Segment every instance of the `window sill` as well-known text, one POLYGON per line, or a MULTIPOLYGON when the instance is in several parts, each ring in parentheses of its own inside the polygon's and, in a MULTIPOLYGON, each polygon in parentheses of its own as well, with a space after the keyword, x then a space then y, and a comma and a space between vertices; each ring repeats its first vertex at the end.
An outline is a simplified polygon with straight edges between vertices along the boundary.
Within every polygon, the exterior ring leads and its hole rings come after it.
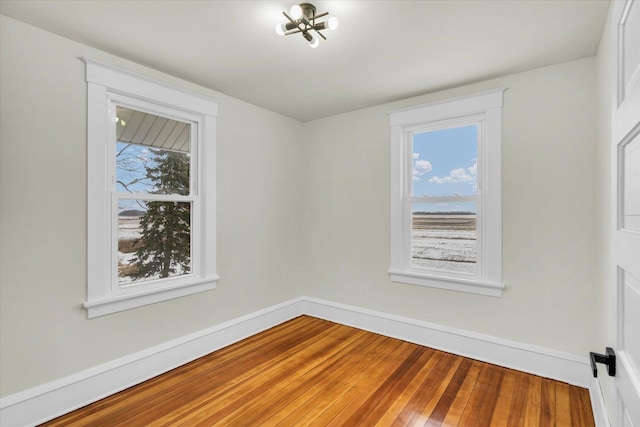
POLYGON ((454 278, 434 275, 430 275, 413 272, 389 269, 388 272, 392 281, 394 282, 410 284, 469 293, 498 297, 502 297, 502 293, 505 287, 503 283, 454 278))
POLYGON ((138 307, 205 291, 215 289, 218 276, 191 282, 177 286, 158 289, 132 294, 107 297, 102 299, 84 302, 83 305, 87 310, 88 314, 88 318, 93 318, 138 307))

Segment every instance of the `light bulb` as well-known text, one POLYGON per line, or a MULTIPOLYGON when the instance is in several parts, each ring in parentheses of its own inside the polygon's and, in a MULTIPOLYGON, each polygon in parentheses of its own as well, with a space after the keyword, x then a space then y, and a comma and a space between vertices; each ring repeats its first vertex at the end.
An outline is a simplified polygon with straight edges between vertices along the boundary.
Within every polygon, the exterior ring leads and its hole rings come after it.
POLYGON ((318 47, 319 43, 319 39, 312 35, 311 40, 309 40, 309 44, 311 48, 315 48, 318 47))
POLYGON ((301 18, 302 16, 302 9, 299 5, 295 5, 291 7, 290 11, 292 18, 297 20, 301 18))
POLYGON ((282 23, 280 23, 276 25, 275 30, 278 35, 285 35, 286 29, 286 24, 282 23))
POLYGON ((336 17, 332 17, 328 19, 327 25, 330 30, 334 30, 338 27, 339 23, 338 19, 336 17))

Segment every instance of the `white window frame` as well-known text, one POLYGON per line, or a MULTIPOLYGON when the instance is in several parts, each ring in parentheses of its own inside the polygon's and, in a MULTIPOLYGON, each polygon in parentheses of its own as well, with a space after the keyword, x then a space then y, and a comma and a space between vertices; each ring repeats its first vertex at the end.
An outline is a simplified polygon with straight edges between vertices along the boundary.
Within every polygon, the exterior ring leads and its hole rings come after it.
POLYGON ((216 122, 218 103, 211 99, 87 58, 82 58, 86 65, 86 78, 88 86, 87 137, 87 299, 83 305, 91 318, 213 289, 219 277, 216 272, 216 122), (118 286, 117 267, 117 198, 139 198, 134 194, 129 196, 116 192, 115 179, 115 129, 113 117, 116 105, 134 109, 189 123, 191 127, 191 193, 186 196, 145 195, 145 198, 190 202, 192 206, 191 215, 191 269, 190 274, 118 286))
MULTIPOLYGON (((501 122, 504 88, 446 100, 390 112, 391 142, 391 229, 391 256, 389 272, 390 281, 492 296, 500 298, 505 287, 502 281, 501 162, 501 122), (411 263, 411 212, 412 202, 422 198, 412 196, 413 157, 411 147, 412 133, 465 126, 477 123, 479 136, 478 155, 477 238, 477 275, 467 275, 444 271, 415 268, 411 263)), ((437 198, 424 198, 433 201, 437 198)))

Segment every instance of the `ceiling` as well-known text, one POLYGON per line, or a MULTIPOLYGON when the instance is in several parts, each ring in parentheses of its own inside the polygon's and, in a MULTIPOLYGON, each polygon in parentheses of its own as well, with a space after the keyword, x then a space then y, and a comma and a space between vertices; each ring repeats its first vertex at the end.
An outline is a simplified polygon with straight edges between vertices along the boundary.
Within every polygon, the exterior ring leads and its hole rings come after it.
POLYGON ((339 19, 339 29, 325 32, 328 41, 321 40, 318 48, 312 50, 300 35, 277 36, 274 25, 285 20, 283 14, 296 1, 190 1, 145 0, 139 1, 100 0, 66 0, 28 1, 0 0, 0 13, 68 38, 299 120, 308 121, 379 104, 548 65, 590 56, 596 53, 609 6, 608 0, 570 0, 364 1, 315 1, 318 13, 328 11, 339 19))

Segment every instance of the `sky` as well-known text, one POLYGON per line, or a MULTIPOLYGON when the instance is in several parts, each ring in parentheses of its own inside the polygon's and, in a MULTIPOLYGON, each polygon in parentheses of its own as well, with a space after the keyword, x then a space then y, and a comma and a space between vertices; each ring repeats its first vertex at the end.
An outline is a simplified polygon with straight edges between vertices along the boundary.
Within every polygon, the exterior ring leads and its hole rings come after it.
MULTIPOLYGON (((145 162, 150 161, 150 150, 145 146, 134 144, 118 143, 116 145, 116 191, 124 193, 133 192, 147 193, 152 187, 151 183, 146 178, 145 162), (127 189, 121 184, 126 183, 127 189)), ((137 210, 146 210, 142 201, 118 199, 118 208, 119 212, 132 209, 137 210)))
MULTIPOLYGON (((149 162, 153 162, 153 156, 148 147, 136 144, 122 143, 118 142, 116 145, 116 190, 123 193, 130 192, 140 192, 147 193, 152 187, 151 182, 146 177, 145 163, 149 162), (121 184, 126 183, 127 189, 121 184)), ((154 163, 149 163, 151 167, 154 163)))
MULTIPOLYGON (((153 182, 146 177, 146 165, 152 167, 156 165, 156 156, 152 150, 147 146, 136 144, 116 142, 116 191, 123 193, 148 193, 155 189, 153 182)), ((132 209, 139 210, 146 210, 144 202, 137 200, 119 199, 118 204, 119 212, 132 209)), ((185 152, 184 156, 189 156, 185 152)))
MULTIPOLYGON (((440 196, 473 195, 477 193, 477 183, 478 129, 476 125, 417 133, 413 133, 413 196, 440 196)), ((413 211, 451 211, 455 210, 476 211, 474 202, 457 202, 459 203, 418 204, 414 205, 413 211)))

